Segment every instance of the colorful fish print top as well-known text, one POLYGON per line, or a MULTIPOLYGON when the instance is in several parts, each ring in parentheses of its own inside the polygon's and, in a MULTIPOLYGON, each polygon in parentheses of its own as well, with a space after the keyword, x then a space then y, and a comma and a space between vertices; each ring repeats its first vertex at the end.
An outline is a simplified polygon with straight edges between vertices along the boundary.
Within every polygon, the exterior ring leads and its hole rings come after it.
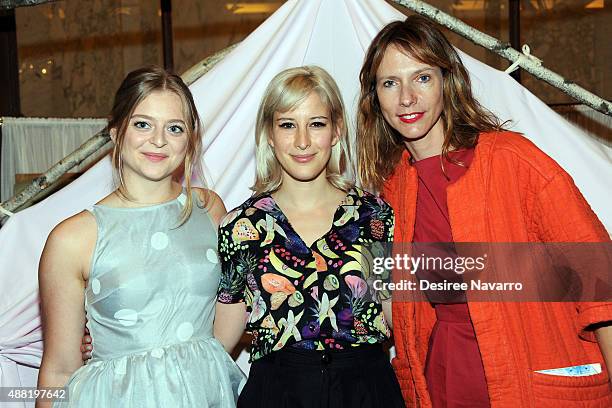
POLYGON ((382 311, 381 301, 388 297, 374 290, 373 280, 379 278, 371 269, 373 257, 383 256, 388 243, 393 241, 394 217, 392 208, 380 198, 356 188, 352 188, 337 209, 330 230, 308 247, 293 229, 283 213, 269 194, 251 198, 226 216, 219 229, 219 253, 222 263, 222 273, 217 300, 223 303, 246 302, 248 312, 247 331, 252 332, 251 362, 285 347, 290 346, 314 350, 343 349, 363 344, 383 342, 389 338, 390 332, 382 311))

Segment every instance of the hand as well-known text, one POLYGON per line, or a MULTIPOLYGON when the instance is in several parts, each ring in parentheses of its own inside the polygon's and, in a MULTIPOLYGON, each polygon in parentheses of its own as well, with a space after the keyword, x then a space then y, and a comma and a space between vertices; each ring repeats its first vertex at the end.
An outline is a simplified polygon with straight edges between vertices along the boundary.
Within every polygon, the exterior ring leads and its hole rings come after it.
POLYGON ((91 352, 92 350, 92 339, 87 328, 85 328, 85 330, 84 335, 82 339, 82 343, 80 348, 82 356, 82 360, 85 362, 89 360, 92 356, 91 352))

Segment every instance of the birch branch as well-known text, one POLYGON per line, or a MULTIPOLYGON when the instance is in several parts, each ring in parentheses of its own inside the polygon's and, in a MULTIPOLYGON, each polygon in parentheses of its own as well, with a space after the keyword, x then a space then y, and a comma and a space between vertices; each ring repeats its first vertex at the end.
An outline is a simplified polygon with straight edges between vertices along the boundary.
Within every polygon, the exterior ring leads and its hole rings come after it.
POLYGON ((0 9, 8 9, 26 6, 34 6, 40 4, 56 1, 57 0, 0 0, 0 9))
POLYGON ((239 43, 236 43, 224 49, 219 51, 196 64, 183 73, 181 77, 186 84, 190 85, 202 76, 209 71, 220 61, 228 54, 232 51, 237 47, 239 43))
POLYGON ((512 48, 509 43, 503 42, 478 30, 432 6, 420 0, 393 0, 394 2, 428 18, 460 35, 516 64, 537 78, 544 81, 560 90, 575 99, 608 116, 612 116, 612 103, 588 91, 576 84, 564 78, 558 74, 544 67, 537 62, 525 57, 522 53, 512 48))
MULTIPOLYGON (((110 137, 106 132, 101 131, 86 141, 76 150, 60 161, 48 170, 42 175, 36 178, 21 192, 0 205, 5 210, 13 213, 28 206, 47 188, 54 185, 64 174, 90 157, 101 151, 101 148, 105 150, 111 147, 110 137)), ((181 76, 187 85, 190 85, 210 70, 239 44, 234 44, 206 58, 188 70, 181 76)), ((0 220, 7 216, 5 213, 0 212, 0 220)))
POLYGON ((67 172, 97 152, 105 146, 110 147, 110 137, 107 132, 102 131, 83 143, 79 148, 53 166, 42 175, 36 178, 22 191, 5 202, 0 205, 5 209, 11 212, 15 212, 31 202, 41 192, 53 184, 67 172))

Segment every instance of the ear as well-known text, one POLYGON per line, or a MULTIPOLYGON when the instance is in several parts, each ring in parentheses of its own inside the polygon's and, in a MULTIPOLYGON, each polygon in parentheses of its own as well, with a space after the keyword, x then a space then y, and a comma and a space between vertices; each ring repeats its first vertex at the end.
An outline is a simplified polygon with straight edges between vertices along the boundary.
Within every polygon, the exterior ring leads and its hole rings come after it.
POLYGON ((114 144, 115 143, 116 143, 117 132, 116 128, 111 128, 109 131, 110 137, 114 144))
POLYGON ((274 143, 272 138, 268 136, 267 138, 267 142, 270 147, 273 148, 274 148, 274 143))
POLYGON ((344 123, 342 119, 340 119, 334 128, 334 135, 332 139, 332 146, 335 146, 339 141, 341 136, 342 130, 344 127, 344 123))

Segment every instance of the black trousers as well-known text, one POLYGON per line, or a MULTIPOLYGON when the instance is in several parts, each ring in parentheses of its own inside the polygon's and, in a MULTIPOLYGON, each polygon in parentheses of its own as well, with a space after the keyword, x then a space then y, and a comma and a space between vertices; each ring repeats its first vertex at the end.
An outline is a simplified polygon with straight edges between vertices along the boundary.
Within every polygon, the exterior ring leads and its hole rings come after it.
POLYGON ((248 380, 238 399, 238 408, 399 408, 405 408, 398 382, 386 354, 380 345, 366 345, 347 350, 331 351, 314 351, 288 347, 254 362, 251 366, 248 380))

